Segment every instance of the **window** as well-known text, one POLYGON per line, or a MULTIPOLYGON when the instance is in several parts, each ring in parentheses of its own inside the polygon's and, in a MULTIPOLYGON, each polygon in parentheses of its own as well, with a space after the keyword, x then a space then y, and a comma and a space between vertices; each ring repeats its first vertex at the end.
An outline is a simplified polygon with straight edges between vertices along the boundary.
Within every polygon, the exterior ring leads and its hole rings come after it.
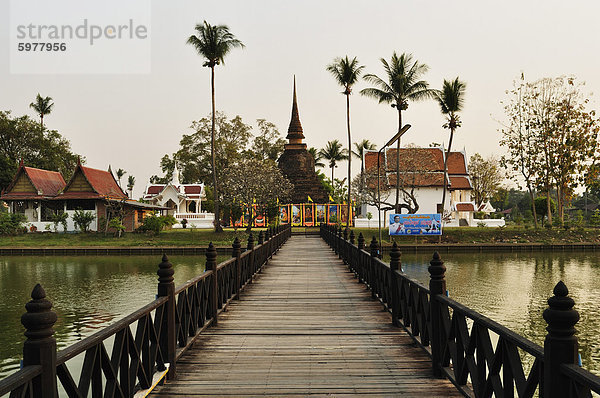
POLYGON ((67 210, 79 210, 77 209, 86 210, 95 210, 95 201, 93 200, 68 200, 67 203, 67 210))
POLYGON ((17 201, 13 203, 14 213, 17 213, 24 214, 26 209, 28 209, 28 202, 24 201, 17 201))
POLYGON ((42 202, 41 207, 41 221, 52 221, 52 217, 56 214, 63 213, 64 209, 64 202, 60 201, 50 201, 48 202, 42 202))

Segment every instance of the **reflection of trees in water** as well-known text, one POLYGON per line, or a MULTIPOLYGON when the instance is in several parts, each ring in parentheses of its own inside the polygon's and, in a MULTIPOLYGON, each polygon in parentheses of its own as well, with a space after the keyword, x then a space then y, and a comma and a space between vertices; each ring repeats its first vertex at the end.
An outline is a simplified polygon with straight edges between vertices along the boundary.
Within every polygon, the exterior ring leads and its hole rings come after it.
MULTIPOLYGON (((20 317, 25 311, 24 304, 29 301, 32 288, 38 282, 42 284, 58 316, 58 320, 54 327, 59 350, 91 334, 148 303, 155 299, 157 280, 156 272, 162 256, 74 256, 32 257, 5 257, 0 260, 0 291, 2 295, 0 307, 4 320, 0 335, 0 378, 18 368, 24 340, 24 329, 20 323, 20 317)), ((170 259, 174 265, 176 284, 181 283, 201 273, 204 269, 204 256, 174 256, 170 259)), ((219 257, 220 262, 226 258, 219 257)))

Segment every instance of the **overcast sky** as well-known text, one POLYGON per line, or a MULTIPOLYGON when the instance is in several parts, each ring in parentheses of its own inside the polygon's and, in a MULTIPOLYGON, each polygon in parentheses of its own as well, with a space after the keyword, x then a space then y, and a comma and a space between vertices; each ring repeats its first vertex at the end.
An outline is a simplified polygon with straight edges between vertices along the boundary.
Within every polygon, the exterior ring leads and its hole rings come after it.
MULTIPOLYGON (((468 155, 478 152, 486 156, 503 152, 498 145, 500 123, 504 118, 501 102, 512 83, 523 71, 527 80, 550 76, 573 74, 586 83, 585 92, 600 94, 600 49, 597 22, 600 6, 594 1, 511 1, 495 2, 469 1, 277 1, 249 0, 212 2, 175 0, 151 2, 151 74, 123 74, 58 74, 35 75, 11 74, 9 64, 9 1, 0 0, 0 109, 36 116, 28 106, 38 92, 55 100, 54 112, 44 119, 48 127, 57 130, 71 141, 74 151, 87 157, 87 166, 104 169, 110 164, 115 169, 122 168, 136 177, 135 197, 139 197, 151 174, 160 173, 160 158, 177 150, 181 134, 190 134, 190 122, 210 114, 210 74, 203 61, 186 42, 196 23, 225 24, 247 47, 242 50, 234 50, 216 70, 217 109, 231 117, 238 115, 256 127, 255 119, 264 118, 275 123, 284 136, 290 119, 293 74, 296 74, 300 117, 308 145, 320 148, 329 140, 338 139, 346 145, 345 101, 341 91, 325 68, 337 56, 357 56, 367 72, 383 76, 380 57, 389 59, 394 51, 410 53, 431 68, 425 78, 433 88, 439 88, 443 80, 458 77, 467 83, 466 101, 462 118, 463 124, 456 134, 453 147, 466 150, 468 155)), ((353 141, 368 138, 379 146, 386 142, 397 130, 397 115, 395 109, 357 94, 367 83, 359 82, 350 101, 353 141)), ((411 103, 403 119, 412 126, 402 142, 426 146, 432 142, 448 142, 448 133, 441 127, 444 121, 436 102, 411 103)), ((591 105, 597 109, 598 98, 593 94, 591 105)), ((341 164, 336 173, 341 176, 345 167, 341 164)))

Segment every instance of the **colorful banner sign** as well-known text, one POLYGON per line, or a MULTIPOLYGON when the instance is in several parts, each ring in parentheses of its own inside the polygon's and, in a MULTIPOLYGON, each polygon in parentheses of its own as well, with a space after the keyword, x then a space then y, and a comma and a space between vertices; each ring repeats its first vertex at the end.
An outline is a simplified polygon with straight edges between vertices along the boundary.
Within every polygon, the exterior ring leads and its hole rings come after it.
POLYGON ((441 214, 389 214, 389 235, 393 236, 402 235, 442 235, 441 214))
MULTIPOLYGON (((319 204, 308 203, 304 204, 295 204, 279 205, 279 224, 292 224, 292 226, 308 227, 313 226, 318 226, 325 223, 332 224, 340 224, 345 225, 347 217, 347 205, 339 204, 319 204)), ((253 218, 252 227, 264 227, 268 225, 269 221, 266 216, 259 214, 257 205, 252 205, 252 212, 253 218)), ((245 215, 231 222, 237 227, 247 227, 250 220, 250 216, 246 210, 245 215)))

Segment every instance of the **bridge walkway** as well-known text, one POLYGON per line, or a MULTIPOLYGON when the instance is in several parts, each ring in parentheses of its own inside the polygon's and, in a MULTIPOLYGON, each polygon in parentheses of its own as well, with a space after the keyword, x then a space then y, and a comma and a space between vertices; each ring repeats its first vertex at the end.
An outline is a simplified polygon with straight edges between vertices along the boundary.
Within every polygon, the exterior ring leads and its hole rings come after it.
POLYGON ((424 397, 462 396, 449 381, 431 377, 431 360, 402 329, 392 326, 390 316, 348 269, 321 239, 314 237, 293 236, 255 279, 242 293, 240 301, 235 301, 220 315, 218 326, 207 329, 192 347, 177 362, 178 377, 157 388, 152 396, 187 397, 216 396, 330 396, 341 397, 358 395, 424 397))

